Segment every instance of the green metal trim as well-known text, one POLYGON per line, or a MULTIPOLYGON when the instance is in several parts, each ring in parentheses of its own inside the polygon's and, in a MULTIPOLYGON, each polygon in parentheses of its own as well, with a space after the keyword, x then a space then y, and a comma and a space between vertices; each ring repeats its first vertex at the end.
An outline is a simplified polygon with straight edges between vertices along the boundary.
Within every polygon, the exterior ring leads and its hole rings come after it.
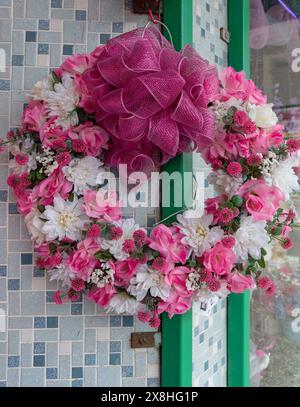
MULTIPOLYGON (((166 314, 162 318, 162 370, 161 385, 164 387, 172 386, 185 387, 192 386, 192 310, 183 315, 176 315, 170 320, 166 314)), ((179 50, 187 43, 192 44, 193 36, 193 0, 164 0, 164 22, 168 27, 172 35, 174 47, 179 50)), ((171 173, 178 170, 182 175, 186 172, 192 172, 192 154, 183 154, 169 161, 162 170, 171 173)), ((173 194, 180 193, 173 182, 169 191, 162 190, 162 194, 171 192, 170 207, 162 208, 162 218, 166 218, 182 208, 175 207, 173 194)), ((192 195, 192 181, 190 186, 183 186, 182 192, 190 190, 192 195)), ((165 32, 167 39, 169 34, 165 32)))
MULTIPOLYGON (((228 299, 227 317, 228 319, 227 330, 228 328, 227 339, 228 360, 227 365, 227 383, 229 387, 249 387, 250 366, 250 291, 242 294, 231 294, 228 299)), ((228 0, 228 24, 231 37, 229 48, 229 65, 238 70, 244 70, 250 76, 250 46, 249 42, 250 36, 250 7, 249 0, 228 0)))

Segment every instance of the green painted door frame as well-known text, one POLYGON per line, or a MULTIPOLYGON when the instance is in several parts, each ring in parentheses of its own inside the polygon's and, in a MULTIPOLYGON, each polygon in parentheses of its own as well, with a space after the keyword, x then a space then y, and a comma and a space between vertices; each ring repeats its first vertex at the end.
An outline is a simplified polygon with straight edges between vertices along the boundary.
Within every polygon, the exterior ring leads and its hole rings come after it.
MULTIPOLYGON (((227 347, 228 351, 227 374, 227 382, 229 387, 245 387, 249 386, 250 369, 250 352, 249 348, 250 342, 250 291, 242 294, 231 294, 228 299, 227 318, 228 318, 227 327, 227 347)), ((250 0, 228 0, 228 25, 231 36, 229 48, 229 65, 238 70, 244 70, 249 77, 250 73, 250 0)))
MULTIPOLYGON (((175 315, 171 320, 164 314, 162 320, 162 372, 161 383, 163 387, 174 386, 184 387, 192 386, 192 309, 184 315, 175 315)), ((248 292, 240 295, 230 295, 228 302, 228 387, 249 386, 249 359, 250 315, 250 294, 248 292)), ((249 75, 249 0, 228 0, 228 21, 231 38, 229 50, 229 64, 238 70, 244 69, 249 75)), ((193 0, 164 0, 164 21, 172 34, 174 46, 178 50, 188 43, 193 44, 193 0)), ((192 154, 182 154, 165 165, 163 170, 170 174, 175 171, 179 171, 183 174, 187 172, 192 172, 192 154)), ((172 183, 170 190, 162 190, 162 194, 170 194, 171 207, 162 207, 162 219, 168 217, 179 210, 175 205, 176 194, 189 190, 192 195, 192 181, 189 185, 184 185, 181 192, 172 183)))

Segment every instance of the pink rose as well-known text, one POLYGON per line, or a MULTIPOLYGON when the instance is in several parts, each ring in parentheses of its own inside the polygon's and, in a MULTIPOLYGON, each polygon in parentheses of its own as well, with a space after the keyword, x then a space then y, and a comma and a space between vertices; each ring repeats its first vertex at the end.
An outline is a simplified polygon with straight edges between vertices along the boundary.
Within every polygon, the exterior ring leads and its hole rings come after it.
POLYGON ((170 318, 171 318, 176 314, 183 314, 185 313, 191 308, 192 304, 192 297, 184 297, 180 296, 175 290, 170 292, 170 294, 168 298, 168 301, 161 301, 158 305, 158 313, 160 314, 164 312, 168 312, 169 319, 170 318))
POLYGON ((176 228, 171 228, 161 224, 162 225, 155 226, 150 235, 149 243, 149 247, 158 252, 167 259, 172 262, 179 262, 183 264, 185 263, 188 257, 189 252, 188 248, 181 243, 182 236, 181 235, 176 228))
POLYGON ((116 193, 110 192, 102 192, 101 190, 97 191, 89 190, 84 192, 84 201, 83 208, 88 216, 97 219, 102 219, 108 222, 111 222, 121 220, 122 214, 117 197, 116 193))
POLYGON ((48 270, 52 269, 62 263, 62 255, 57 246, 57 248, 55 253, 54 254, 50 251, 49 247, 49 243, 44 243, 41 245, 36 249, 38 256, 36 263, 37 266, 43 269, 47 269, 48 270))
POLYGON ((245 291, 254 287, 254 282, 253 278, 249 275, 243 275, 240 273, 232 273, 228 282, 231 292, 236 293, 241 293, 245 291))
POLYGON ((134 275, 135 274, 138 263, 136 260, 130 259, 126 259, 128 260, 121 261, 117 261, 114 265, 115 274, 114 275, 115 281, 115 285, 120 286, 127 286, 134 275))
POLYGON ((44 104, 41 102, 36 101, 32 101, 25 109, 23 113, 22 122, 22 126, 23 130, 27 130, 39 132, 40 128, 44 124, 46 120, 46 116, 44 104))
POLYGON ((80 74, 82 74, 85 70, 89 68, 92 60, 91 54, 77 54, 69 57, 65 59, 60 68, 61 70, 69 73, 73 75, 80 74))
POLYGON ((79 243, 76 251, 72 253, 68 260, 68 264, 71 270, 80 278, 86 282, 97 264, 97 261, 94 256, 94 255, 100 248, 99 244, 94 240, 90 238, 87 238, 79 243))
POLYGON ((36 199, 33 195, 32 191, 30 190, 17 190, 19 189, 15 190, 15 194, 17 198, 17 203, 19 212, 23 215, 27 215, 35 205, 36 203, 36 199))
POLYGON ((57 117, 53 117, 40 127, 40 139, 42 143, 45 147, 49 147, 55 149, 65 149, 66 147, 65 141, 67 140, 67 132, 62 130, 62 128, 55 125, 55 123, 57 119, 57 117))
POLYGON ((271 220, 276 211, 280 206, 280 204, 284 197, 281 191, 276 187, 267 185, 264 180, 258 179, 260 180, 250 180, 245 183, 239 190, 237 194, 242 196, 246 201, 246 206, 247 210, 253 217, 256 221, 265 220, 271 220))
POLYGON ((221 203, 225 200, 226 200, 226 195, 218 195, 217 197, 211 198, 206 199, 205 204, 205 210, 207 214, 213 215, 214 219, 213 218, 213 223, 214 225, 218 223, 220 218, 220 211, 219 211, 221 203))
POLYGON ((99 288, 93 287, 89 293, 88 292, 87 298, 93 301, 98 305, 105 308, 108 307, 110 302, 112 298, 115 294, 116 292, 115 287, 109 284, 102 287, 104 288, 99 288))
POLYGON ((203 264, 207 270, 213 273, 220 275, 227 275, 231 272, 234 265, 237 260, 235 253, 231 249, 227 248, 221 243, 217 243, 210 251, 204 253, 203 264))
POLYGON ((41 183, 34 187, 33 192, 33 197, 40 198, 39 203, 42 205, 51 205, 55 196, 60 195, 63 199, 67 199, 69 193, 73 187, 72 183, 66 180, 63 173, 60 169, 57 169, 52 172, 50 176, 43 180, 41 183))
POLYGON ((86 122, 86 123, 75 128, 69 131, 69 138, 75 142, 76 140, 80 140, 83 146, 83 150, 84 154, 94 156, 99 156, 103 148, 106 149, 108 148, 108 143, 109 137, 105 130, 104 130, 98 126, 96 126, 91 122, 86 122))
POLYGON ((187 289, 186 285, 186 281, 188 277, 188 276, 193 270, 183 266, 179 266, 181 267, 176 267, 170 270, 166 277, 166 283, 170 285, 171 287, 175 289, 175 290, 179 296, 184 297, 192 295, 192 293, 187 289))

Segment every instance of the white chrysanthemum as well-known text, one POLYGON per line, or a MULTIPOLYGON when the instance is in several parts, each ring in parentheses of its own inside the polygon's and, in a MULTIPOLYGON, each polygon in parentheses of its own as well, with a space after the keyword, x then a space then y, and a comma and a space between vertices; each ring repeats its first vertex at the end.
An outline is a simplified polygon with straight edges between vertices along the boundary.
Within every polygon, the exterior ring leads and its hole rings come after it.
POLYGON ((65 238, 68 238, 72 240, 80 240, 82 236, 82 231, 86 228, 87 218, 82 210, 82 201, 75 198, 72 202, 63 199, 59 196, 54 197, 54 206, 46 206, 43 217, 46 221, 43 226, 42 231, 46 236, 48 241, 51 241, 56 239, 61 240, 65 238))
POLYGON ((46 92, 52 91, 53 87, 53 81, 51 76, 48 76, 48 78, 43 79, 37 82, 33 87, 27 96, 28 96, 29 99, 39 101, 44 101, 46 98, 46 92))
POLYGON ((235 245, 234 250, 240 261, 247 261, 249 255, 256 259, 260 259, 261 255, 261 249, 266 247, 269 241, 269 237, 266 228, 266 221, 255 221, 252 216, 248 216, 241 221, 240 226, 234 236, 236 241, 235 245))
POLYGON ((189 210, 185 211, 182 215, 178 215, 177 218, 179 225, 178 225, 184 237, 181 242, 188 246, 189 246, 196 256, 201 256, 204 252, 208 250, 223 238, 224 233, 222 229, 218 226, 210 228, 213 220, 213 216, 211 215, 202 214, 203 210, 199 209, 189 210))
POLYGON ((53 90, 46 90, 43 92, 46 105, 48 113, 50 117, 58 117, 56 121, 56 125, 61 126, 65 131, 69 128, 78 124, 78 116, 75 110, 78 106, 79 102, 79 96, 75 89, 74 81, 73 77, 68 74, 62 74, 61 82, 53 84, 53 90))
POLYGON ((123 232, 122 236, 116 240, 109 240, 101 239, 101 247, 105 250, 109 250, 112 255, 118 260, 124 260, 128 258, 129 254, 123 251, 123 245, 126 239, 132 239, 134 231, 138 229, 142 229, 146 233, 145 229, 140 228, 138 224, 135 224, 135 220, 132 218, 128 219, 124 219, 118 222, 114 222, 113 224, 121 228, 123 232))
POLYGON ((243 180, 242 181, 242 177, 233 177, 227 174, 223 171, 219 170, 215 173, 213 173, 208 176, 208 180, 213 186, 214 184, 215 189, 218 194, 227 194, 230 198, 235 195, 242 184, 243 180))
POLYGON ((283 193, 286 200, 288 200, 292 192, 300 190, 300 187, 298 181, 298 177, 295 173, 293 168, 298 167, 299 165, 299 159, 295 154, 284 160, 279 162, 278 165, 273 166, 271 171, 269 175, 269 179, 273 185, 279 188, 283 193))
POLYGON ((278 119, 275 113, 272 108, 273 108, 273 104, 269 103, 270 104, 260 105, 249 105, 249 116, 255 123, 259 128, 270 128, 276 125, 278 121, 278 119))
POLYGON ((82 196, 84 192, 92 187, 96 186, 96 182, 97 176, 100 172, 100 168, 103 164, 100 160, 94 157, 90 156, 86 156, 86 157, 79 159, 76 158, 72 160, 68 166, 63 167, 63 172, 65 175, 67 180, 71 181, 74 185, 74 192, 82 196))
POLYGON ((120 314, 124 313, 133 315, 136 314, 137 310, 139 304, 138 301, 131 296, 130 296, 125 292, 121 292, 123 293, 118 293, 114 295, 110 301, 109 306, 108 312, 114 312, 120 314))
POLYGON ((75 278, 75 274, 71 270, 65 263, 61 263, 61 264, 47 272, 50 274, 50 281, 54 281, 55 280, 59 282, 61 282, 63 287, 70 287, 71 283, 71 280, 75 278))
POLYGON ((41 212, 35 207, 33 207, 29 213, 25 216, 24 221, 25 223, 32 240, 37 244, 40 245, 44 242, 46 241, 46 237, 42 230, 44 223, 41 219, 40 216, 41 216, 41 212))
POLYGON ((131 279, 130 284, 128 288, 129 293, 135 296, 138 301, 142 301, 145 297, 149 290, 152 297, 158 297, 165 301, 166 301, 169 296, 170 292, 170 286, 166 284, 165 280, 165 276, 159 271, 150 268, 146 265, 139 266, 139 268, 135 276, 131 279))

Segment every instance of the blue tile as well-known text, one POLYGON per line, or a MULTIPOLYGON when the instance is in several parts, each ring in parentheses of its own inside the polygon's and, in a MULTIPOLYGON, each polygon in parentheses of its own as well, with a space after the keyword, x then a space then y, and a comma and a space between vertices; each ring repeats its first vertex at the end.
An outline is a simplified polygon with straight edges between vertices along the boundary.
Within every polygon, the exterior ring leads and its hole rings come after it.
POLYGON ((45 270, 36 268, 37 267, 34 267, 33 272, 33 277, 45 277, 45 270))
POLYGON ((222 347, 222 340, 219 340, 217 346, 219 351, 222 347))
POLYGON ((134 321, 133 316, 124 316, 122 317, 123 321, 123 327, 133 327, 134 321))
POLYGON ((147 386, 150 387, 158 387, 160 386, 160 382, 158 378, 148 378, 147 381, 147 386))
POLYGON ((216 373, 218 370, 218 363, 215 363, 213 367, 213 373, 216 373))
POLYGON ((209 12, 210 12, 210 4, 206 3, 206 11, 209 12))
POLYGON ((58 317, 47 317, 47 328, 58 328, 58 317))
POLYGON ((8 195, 8 191, 2 190, 0 190, 0 202, 7 202, 8 195))
POLYGON ((35 31, 26 31, 25 37, 25 41, 28 42, 36 42, 37 36, 37 32, 35 31))
POLYGON ((221 361, 221 365, 224 366, 225 364, 225 357, 222 357, 221 361))
POLYGON ((100 44, 106 44, 109 39, 110 41, 111 36, 110 34, 100 34, 100 44))
POLYGON ((15 66, 23 66, 24 64, 24 55, 12 55, 12 65, 15 66))
POLYGON ((38 54, 42 55, 46 55, 49 54, 49 44, 38 44, 38 54))
POLYGON ((199 344, 203 343, 204 341, 204 333, 201 333, 199 336, 199 344))
POLYGON ((209 387, 209 383, 210 382, 206 381, 203 386, 204 387, 209 387))
POLYGON ((204 330, 208 329, 209 325, 209 321, 206 319, 204 322, 204 330))
POLYGON ((72 370, 72 378, 79 379, 77 378, 82 378, 83 376, 83 368, 81 367, 73 367, 72 370))
POLYGON ((195 337, 199 335, 199 328, 198 325, 195 329, 194 327, 194 335, 195 337))
POLYGON ((20 363, 20 357, 18 356, 8 356, 8 367, 19 367, 20 363))
POLYGON ((49 30, 50 24, 49 25, 49 20, 39 20, 39 30, 49 30))
POLYGON ((121 352, 121 341, 110 341, 110 350, 111 354, 113 352, 121 352))
POLYGON ((210 337, 208 342, 209 346, 212 346, 213 344, 213 336, 210 337))
POLYGON ((73 380, 72 383, 72 387, 83 387, 83 380, 73 380))
POLYGON ((82 304, 71 304, 71 314, 74 315, 82 315, 82 304))
POLYGON ((202 27, 201 30, 201 37, 205 38, 205 31, 202 27))
POLYGON ((36 367, 44 367, 45 365, 45 355, 34 355, 33 360, 33 366, 36 367))
POLYGON ((24 265, 32 265, 33 263, 33 257, 32 253, 21 253, 21 264, 24 265))
POLYGON ((10 81, 8 80, 0 80, 0 91, 9 91, 10 89, 10 81))
POLYGON ((122 377, 133 377, 133 366, 122 366, 122 377))
POLYGON ((62 8, 62 0, 51 0, 51 7, 54 8, 62 8))
POLYGON ((206 22, 206 28, 205 26, 206 30, 206 31, 210 32, 210 23, 208 22, 206 22))
POLYGON ((110 316, 110 326, 115 327, 121 326, 121 316, 110 316))
POLYGON ((214 315, 216 312, 217 314, 218 309, 217 305, 214 305, 213 310, 214 315))
POLYGON ((7 266, 3 265, 0 265, 0 277, 4 277, 7 276, 7 266))
POLYGON ((85 365, 89 366, 96 365, 96 354, 86 354, 85 357, 85 365))
POLYGON ((34 328, 45 328, 46 326, 46 318, 44 317, 34 317, 34 328))
POLYGON ((201 18, 198 14, 196 17, 196 24, 199 25, 201 24, 201 18))
POLYGON ((109 359, 109 364, 112 365, 120 365, 121 363, 121 354, 119 353, 111 353, 109 359))
POLYGON ((209 367, 209 361, 207 361, 209 360, 205 361, 204 366, 204 371, 207 371, 209 367))
POLYGON ((63 55, 73 55, 73 45, 69 45, 65 44, 64 46, 63 44, 63 55))
POLYGON ((6 381, 0 381, 0 387, 6 387, 7 385, 6 381))
POLYGON ((50 380, 53 379, 57 379, 58 377, 58 372, 57 368, 46 368, 46 378, 50 380))
POLYGON ((112 25, 112 32, 115 33, 122 33, 124 28, 123 26, 123 22, 113 22, 112 25))
POLYGON ((46 294, 46 302, 48 303, 52 303, 54 302, 53 298, 55 291, 47 291, 46 294))
POLYGON ((43 342, 35 342, 34 345, 34 354, 45 354, 45 343, 43 342))
POLYGON ((85 21, 86 19, 86 11, 84 10, 76 10, 75 13, 75 19, 78 21, 85 21))
POLYGON ((18 279, 8 279, 8 290, 19 290, 20 288, 20 280, 18 279))

